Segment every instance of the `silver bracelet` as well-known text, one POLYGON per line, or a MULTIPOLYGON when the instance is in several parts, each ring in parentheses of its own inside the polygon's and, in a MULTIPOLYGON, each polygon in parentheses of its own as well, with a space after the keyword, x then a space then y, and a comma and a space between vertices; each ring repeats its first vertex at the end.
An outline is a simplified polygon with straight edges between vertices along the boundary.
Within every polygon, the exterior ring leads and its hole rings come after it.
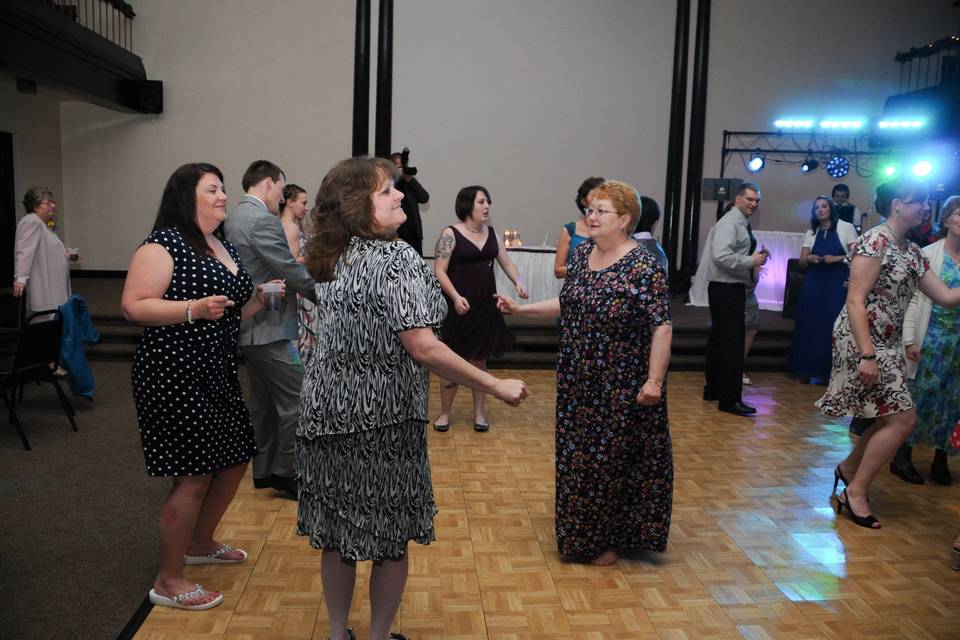
POLYGON ((192 313, 192 304, 195 300, 192 299, 187 301, 186 316, 187 322, 190 324, 194 324, 194 319, 192 313))

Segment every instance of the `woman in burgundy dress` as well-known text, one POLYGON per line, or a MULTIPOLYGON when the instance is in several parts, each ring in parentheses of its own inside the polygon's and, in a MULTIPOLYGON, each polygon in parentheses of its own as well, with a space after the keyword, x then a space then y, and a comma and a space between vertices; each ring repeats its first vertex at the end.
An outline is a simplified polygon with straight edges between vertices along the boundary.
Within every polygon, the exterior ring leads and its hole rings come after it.
MULTIPOLYGON (((491 197, 486 187, 477 185, 461 188, 455 202, 455 211, 460 223, 444 228, 436 245, 434 265, 435 274, 447 299, 449 310, 441 330, 441 338, 452 350, 478 368, 485 371, 488 357, 500 355, 515 342, 497 309, 494 295, 496 291, 493 261, 497 261, 514 284, 518 297, 527 298, 527 293, 520 279, 518 270, 498 241, 494 229, 488 225, 491 197)), ((451 408, 457 391, 457 384, 442 381, 440 414, 433 427, 438 431, 444 432, 449 429, 451 408)), ((474 429, 480 433, 490 429, 484 411, 485 393, 473 390, 474 429)))

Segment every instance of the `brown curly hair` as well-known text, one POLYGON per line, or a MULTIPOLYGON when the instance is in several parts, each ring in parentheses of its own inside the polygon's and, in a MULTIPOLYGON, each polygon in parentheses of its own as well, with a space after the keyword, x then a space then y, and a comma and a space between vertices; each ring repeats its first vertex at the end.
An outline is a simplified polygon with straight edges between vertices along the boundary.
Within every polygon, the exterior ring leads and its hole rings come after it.
POLYGON ((354 236, 370 239, 386 239, 384 233, 378 229, 374 216, 372 195, 384 179, 393 179, 396 169, 392 162, 382 158, 356 157, 340 161, 325 175, 317 194, 314 208, 311 212, 314 234, 307 244, 306 268, 317 282, 333 281, 335 265, 354 236))

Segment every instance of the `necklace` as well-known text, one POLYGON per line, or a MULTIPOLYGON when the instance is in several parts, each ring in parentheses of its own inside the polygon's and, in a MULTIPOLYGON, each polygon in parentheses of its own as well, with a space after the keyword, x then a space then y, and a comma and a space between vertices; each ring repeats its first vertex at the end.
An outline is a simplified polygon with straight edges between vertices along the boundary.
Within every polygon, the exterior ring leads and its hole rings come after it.
POLYGON ((888 229, 890 233, 898 242, 902 242, 906 239, 904 234, 899 233, 895 230, 893 228, 888 222, 883 222, 884 226, 888 229))
POLYGON ((463 225, 466 230, 470 232, 478 235, 482 233, 483 229, 482 223, 480 228, 476 230, 472 229, 465 221, 463 225))

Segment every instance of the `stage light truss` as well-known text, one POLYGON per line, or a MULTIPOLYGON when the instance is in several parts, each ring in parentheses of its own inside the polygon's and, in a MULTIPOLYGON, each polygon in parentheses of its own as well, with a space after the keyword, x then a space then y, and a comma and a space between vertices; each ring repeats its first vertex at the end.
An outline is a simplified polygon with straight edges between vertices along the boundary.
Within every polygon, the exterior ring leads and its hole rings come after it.
POLYGON ((847 133, 836 132, 768 131, 724 131, 721 176, 725 173, 730 157, 737 156, 743 160, 745 166, 752 158, 764 157, 766 167, 775 164, 795 165, 799 169, 804 166, 810 167, 810 160, 814 161, 814 166, 825 166, 833 160, 835 165, 849 163, 849 170, 866 179, 881 173, 887 159, 895 152, 892 148, 871 146, 869 134, 851 131, 847 133))

